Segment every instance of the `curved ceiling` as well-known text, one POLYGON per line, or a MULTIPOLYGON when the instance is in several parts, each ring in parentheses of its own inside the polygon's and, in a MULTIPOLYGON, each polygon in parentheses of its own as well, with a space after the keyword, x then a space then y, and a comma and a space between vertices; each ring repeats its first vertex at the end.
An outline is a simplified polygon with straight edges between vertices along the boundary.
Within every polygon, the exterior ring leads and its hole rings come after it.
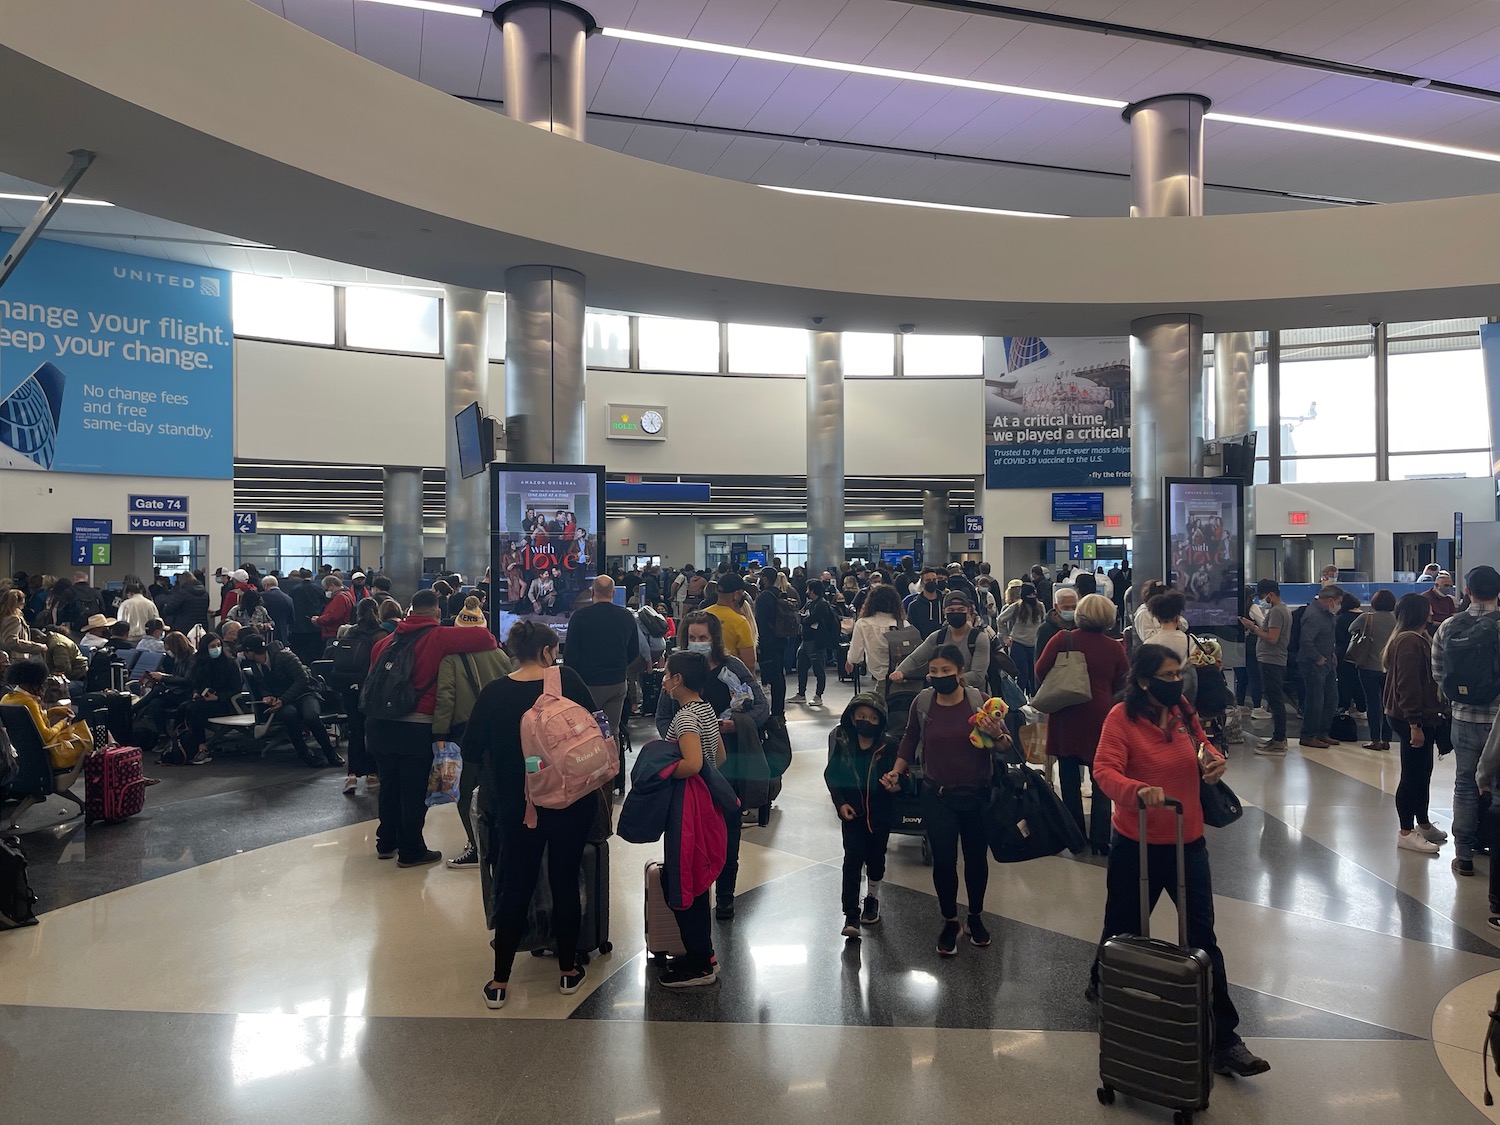
POLYGON ((1109 219, 1031 220, 916 210, 783 195, 549 136, 425 87, 238 0, 120 0, 104 8, 84 0, 0 0, 0 94, 27 110, 0 118, 0 170, 40 182, 54 179, 72 147, 98 150, 87 191, 137 210, 254 240, 407 275, 499 289, 508 265, 542 262, 584 270, 592 304, 791 325, 824 315, 827 327, 885 329, 909 321, 928 331, 1119 332, 1134 316, 1199 310, 1211 329, 1485 314, 1500 297, 1500 196, 1176 221, 1109 219))

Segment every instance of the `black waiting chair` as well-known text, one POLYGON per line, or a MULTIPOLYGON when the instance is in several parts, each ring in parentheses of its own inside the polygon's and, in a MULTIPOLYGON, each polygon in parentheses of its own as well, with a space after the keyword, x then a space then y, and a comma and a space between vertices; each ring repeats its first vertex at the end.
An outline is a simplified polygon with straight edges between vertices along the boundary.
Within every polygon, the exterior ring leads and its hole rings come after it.
POLYGON ((0 705, 0 722, 16 754, 19 769, 17 778, 9 787, 10 791, 21 794, 23 799, 10 817, 9 830, 17 830, 22 816, 33 806, 52 796, 58 796, 77 804, 79 816, 84 812, 83 801, 70 790, 83 772, 88 755, 81 756, 75 765, 64 770, 54 769, 38 729, 28 709, 20 704, 0 705))

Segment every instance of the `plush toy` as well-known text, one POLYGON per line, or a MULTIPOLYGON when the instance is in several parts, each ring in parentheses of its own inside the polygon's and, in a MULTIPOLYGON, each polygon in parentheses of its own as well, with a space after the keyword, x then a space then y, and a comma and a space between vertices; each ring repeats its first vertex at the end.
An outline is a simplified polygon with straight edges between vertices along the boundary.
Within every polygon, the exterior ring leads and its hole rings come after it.
POLYGON ((1009 710, 1008 705, 1000 697, 992 697, 981 708, 970 717, 971 732, 968 739, 974 747, 987 750, 994 748, 996 744, 994 738, 980 729, 978 725, 983 719, 992 717, 1003 722, 1009 710))

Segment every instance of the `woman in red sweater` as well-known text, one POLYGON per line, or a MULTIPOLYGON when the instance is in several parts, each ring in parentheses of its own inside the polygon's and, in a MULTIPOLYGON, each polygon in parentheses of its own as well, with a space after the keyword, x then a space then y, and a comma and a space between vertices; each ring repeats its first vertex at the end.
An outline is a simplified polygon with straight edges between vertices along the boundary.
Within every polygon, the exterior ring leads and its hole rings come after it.
MULTIPOLYGON (((1214 932, 1214 901, 1199 790, 1200 777, 1212 784, 1221 778, 1228 763, 1207 740, 1190 705, 1182 700, 1182 667, 1175 653, 1164 647, 1146 643, 1132 661, 1124 701, 1113 708, 1105 722, 1093 763, 1093 781, 1114 801, 1114 836, 1107 867, 1107 898, 1101 943, 1118 934, 1143 934, 1146 921, 1140 918, 1139 800, 1147 806, 1147 857, 1150 905, 1154 907, 1162 891, 1176 899, 1175 814, 1163 805, 1169 797, 1182 803, 1186 861, 1186 903, 1177 903, 1185 911, 1188 946, 1204 950, 1211 960, 1216 1072, 1249 1077, 1269 1070, 1269 1063, 1251 1054, 1236 1030, 1240 1018, 1228 991, 1225 963, 1214 932)), ((1095 961, 1086 998, 1098 1002, 1098 965, 1095 961)))
POLYGON ((1090 823, 1084 823, 1081 789, 1083 767, 1092 768, 1103 724, 1126 680, 1129 664, 1123 645, 1106 634, 1116 622, 1116 606, 1101 594, 1090 594, 1079 601, 1072 622, 1077 627, 1057 633, 1049 639, 1038 660, 1036 670, 1039 683, 1052 671, 1060 653, 1070 650, 1084 654, 1093 698, 1088 702, 1058 710, 1049 717, 1047 727, 1047 753, 1058 758, 1063 801, 1082 831, 1088 834, 1094 855, 1108 854, 1111 803, 1096 783, 1092 791, 1090 823))

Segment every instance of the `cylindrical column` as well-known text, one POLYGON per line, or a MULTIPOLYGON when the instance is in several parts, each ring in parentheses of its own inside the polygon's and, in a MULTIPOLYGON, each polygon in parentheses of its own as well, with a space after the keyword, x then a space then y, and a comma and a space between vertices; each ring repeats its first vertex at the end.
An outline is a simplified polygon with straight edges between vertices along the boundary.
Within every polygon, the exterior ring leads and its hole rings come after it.
MULTIPOLYGON (((487 292, 448 285, 444 291, 444 320, 446 417, 445 428, 446 566, 461 573, 469 581, 478 581, 489 561, 488 472, 465 479, 461 478, 454 416, 472 404, 478 402, 482 413, 487 411, 489 363, 488 346, 487 292)), ((484 450, 485 461, 490 460, 493 450, 484 450)))
POLYGON ((575 271, 545 266, 519 266, 505 271, 507 295, 506 392, 508 460, 525 463, 581 464, 585 459, 584 380, 584 276, 575 271))
POLYGON ((1137 319, 1131 324, 1132 494, 1132 553, 1137 588, 1147 578, 1165 578, 1162 477, 1201 475, 1203 459, 1204 390, 1201 317, 1173 315, 1137 319))
POLYGON ((405 604, 417 590, 421 579, 423 555, 422 502, 423 498, 422 469, 413 467, 386 467, 384 471, 383 490, 384 512, 382 545, 384 574, 390 578, 394 595, 405 604))
POLYGON ((923 493, 923 534, 924 540, 923 565, 936 567, 941 570, 948 564, 950 556, 949 545, 949 528, 950 524, 949 493, 946 488, 926 488, 923 493))
POLYGON ((585 69, 585 39, 598 27, 590 14, 580 7, 557 0, 513 0, 496 8, 491 17, 502 30, 505 106, 508 117, 578 140, 583 140, 586 114, 585 69))
MULTIPOLYGON (((1136 587, 1149 578, 1166 578, 1161 480, 1166 476, 1201 475, 1205 409, 1201 317, 1185 314, 1148 317, 1131 324, 1132 553, 1136 587)), ((1172 93, 1128 105, 1122 114, 1132 129, 1132 218, 1195 217, 1203 215, 1203 116, 1212 103, 1200 95, 1172 93)))
MULTIPOLYGON (((1251 332, 1222 332, 1215 335, 1215 437, 1255 432, 1254 378, 1255 334, 1251 332)), ((1244 499, 1245 534, 1244 539, 1244 576, 1247 583, 1255 581, 1256 543, 1254 495, 1254 468, 1252 464, 1250 477, 1245 480, 1244 499)))
POLYGON ((812 331, 810 337, 807 389, 807 461, 808 557, 809 571, 816 574, 826 567, 837 573, 837 564, 844 560, 845 512, 844 477, 844 380, 840 332, 812 331))
MULTIPOLYGON (((578 465, 585 460, 584 397, 584 276, 576 271, 537 265, 514 267, 506 271, 507 309, 506 385, 508 461, 578 465)), ((597 26, 587 10, 559 0, 511 0, 494 9, 492 19, 502 30, 505 67, 505 108, 509 117, 582 142, 585 134, 585 41, 597 26)))

